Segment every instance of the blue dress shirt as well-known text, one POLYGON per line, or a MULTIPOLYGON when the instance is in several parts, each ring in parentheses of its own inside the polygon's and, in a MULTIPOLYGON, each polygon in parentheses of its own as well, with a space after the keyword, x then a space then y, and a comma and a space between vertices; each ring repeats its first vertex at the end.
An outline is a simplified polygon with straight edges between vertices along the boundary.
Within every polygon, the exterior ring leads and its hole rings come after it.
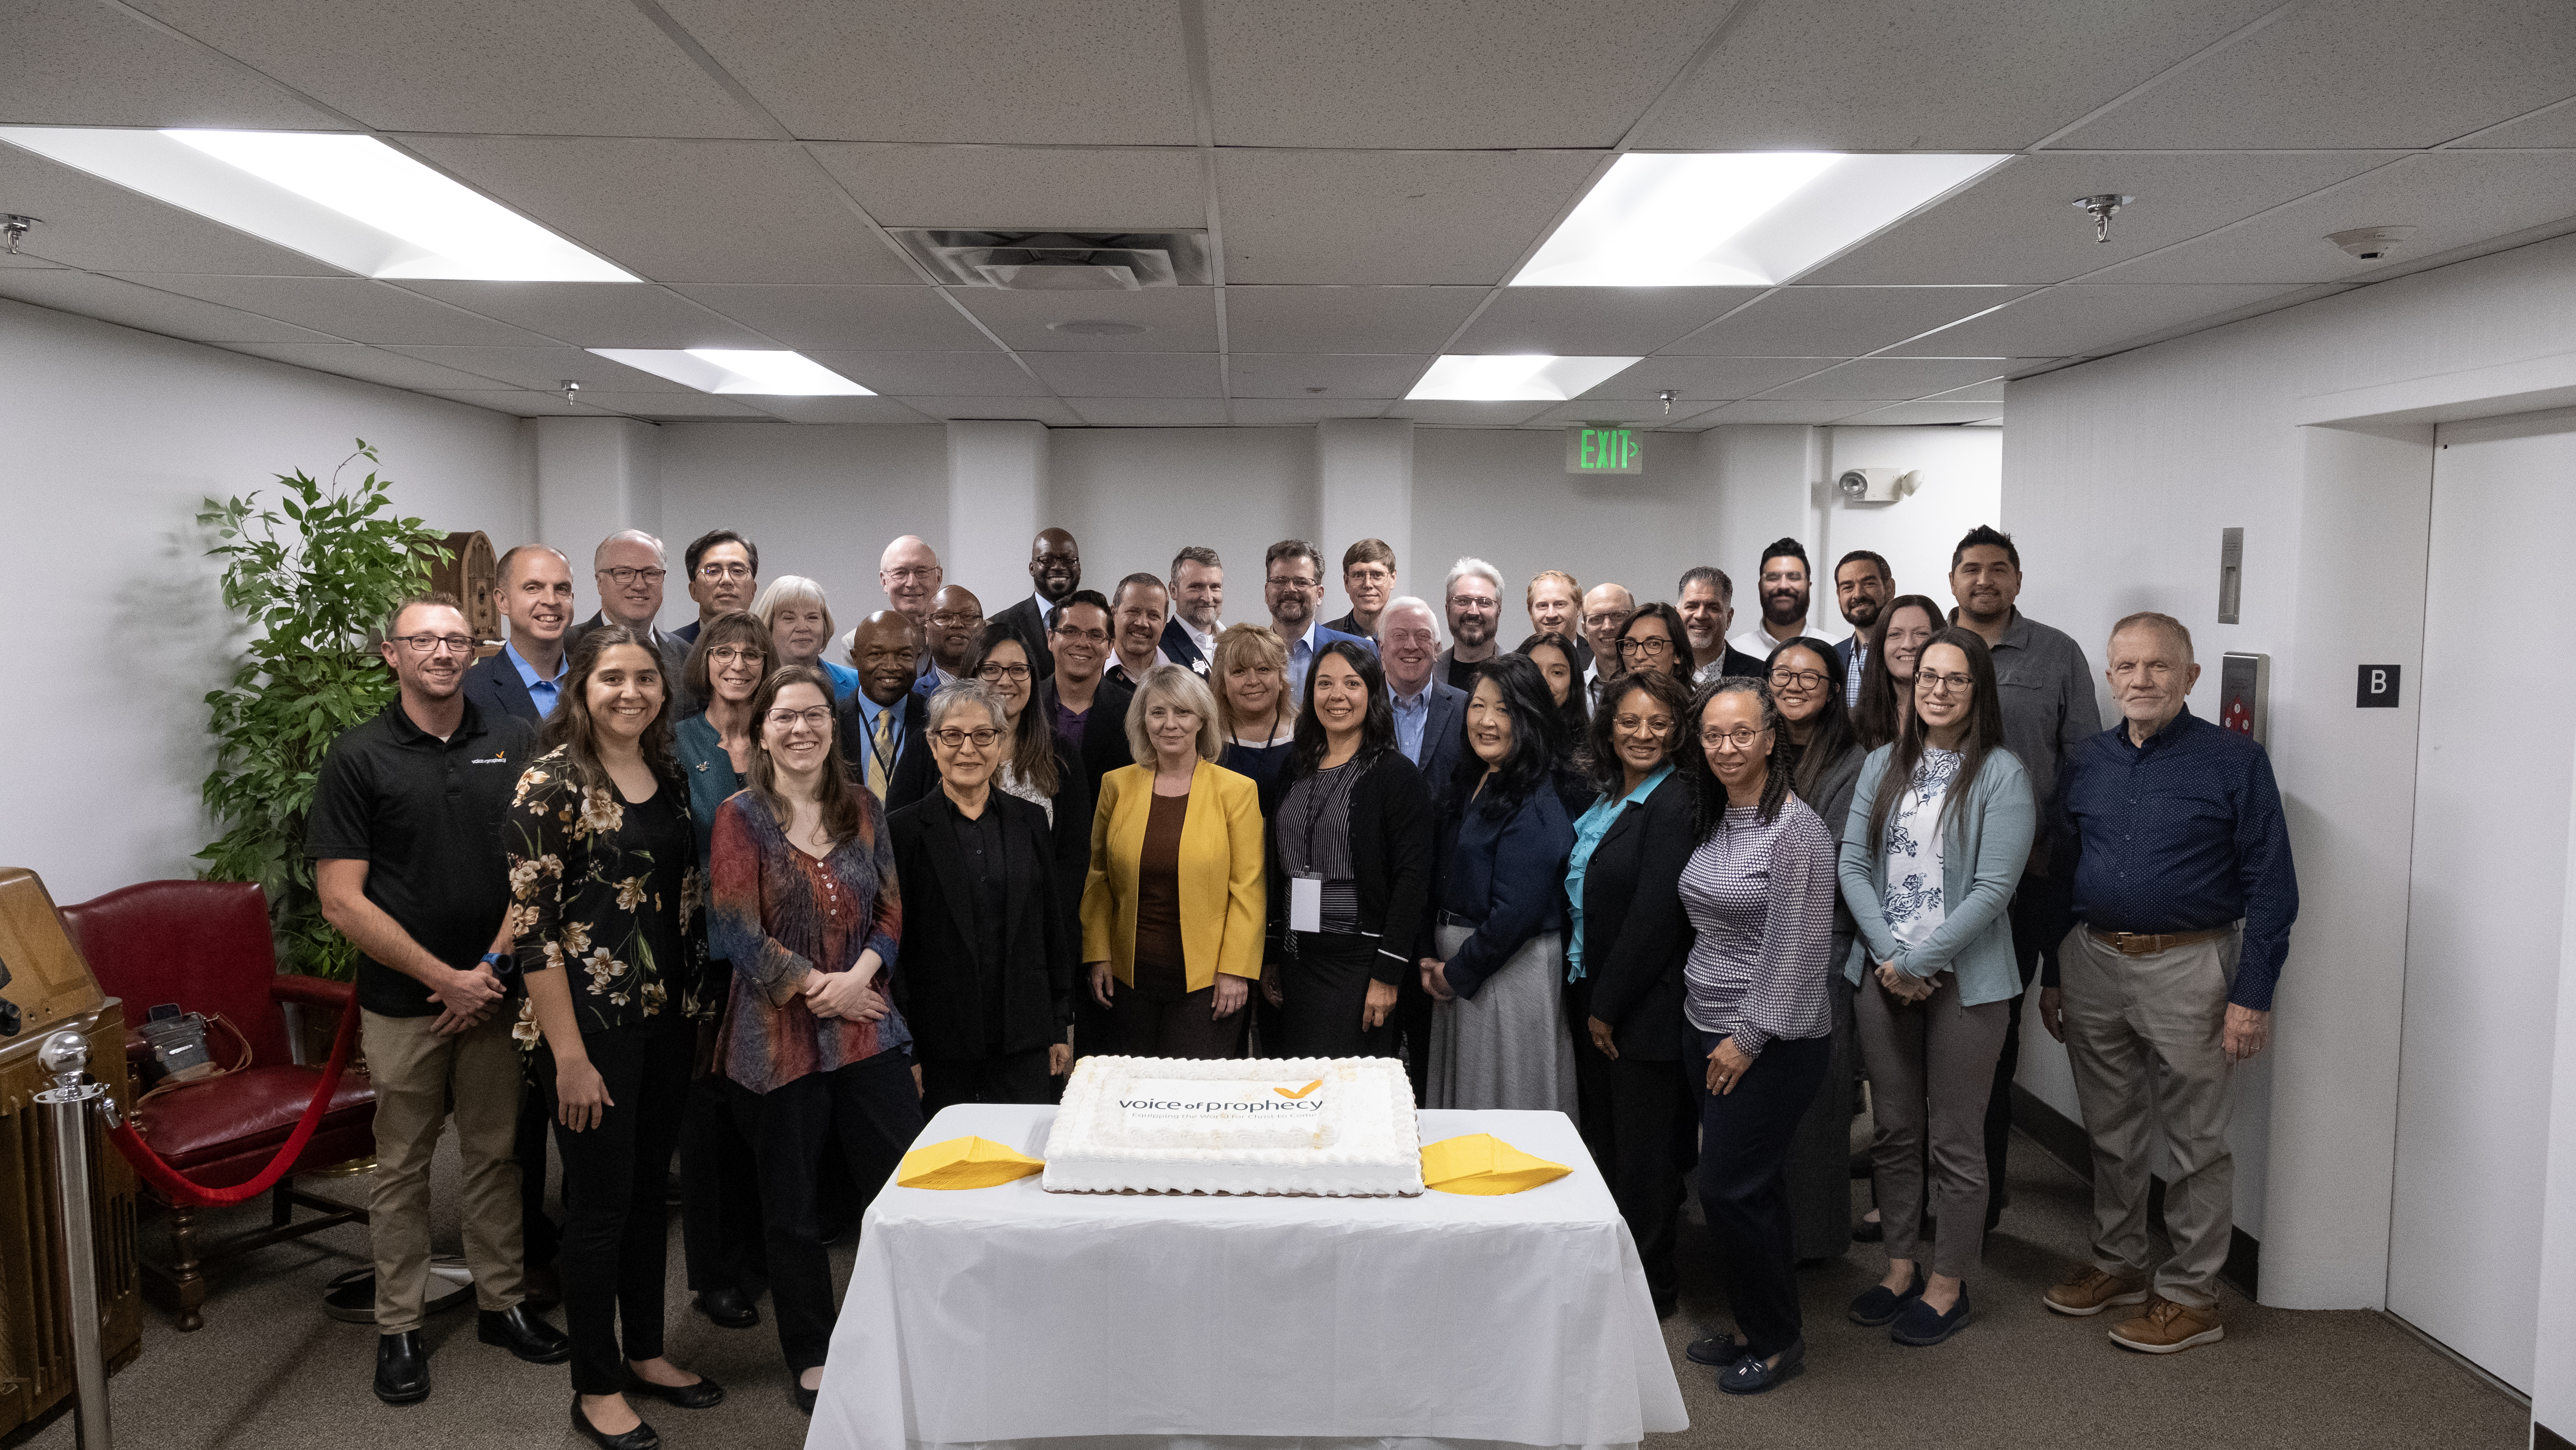
POLYGON ((1389 691, 1398 747, 1407 760, 1419 767, 1422 763, 1422 747, 1427 721, 1428 711, 1436 676, 1426 680, 1420 691, 1410 697, 1397 693, 1390 683, 1389 691))
POLYGON ((550 717, 559 699, 561 682, 569 666, 568 656, 559 661, 557 675, 550 679, 541 677, 536 670, 515 648, 514 643, 505 643, 503 651, 521 679, 541 719, 550 717))

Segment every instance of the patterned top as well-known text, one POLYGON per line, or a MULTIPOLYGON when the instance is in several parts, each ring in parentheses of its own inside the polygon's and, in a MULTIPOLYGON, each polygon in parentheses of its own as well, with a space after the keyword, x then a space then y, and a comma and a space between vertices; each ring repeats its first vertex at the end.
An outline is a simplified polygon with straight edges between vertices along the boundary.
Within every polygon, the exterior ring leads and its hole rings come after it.
MULTIPOLYGON (((711 1017, 715 1004, 703 999, 708 958, 703 876, 696 866, 686 796, 678 780, 665 779, 648 802, 627 803, 612 786, 582 790, 567 747, 558 747, 533 761, 520 776, 502 832, 511 894, 510 921, 517 964, 523 975, 574 967, 568 979, 578 1027, 584 1036, 662 1015, 676 988, 681 1014, 711 1017)), ((523 1049, 534 1049, 540 1037, 532 1003, 523 998, 514 1035, 523 1049)))
POLYGON ((715 1054, 715 1069, 754 1092, 765 1093, 811 1073, 827 1072, 912 1044, 899 1012, 873 1022, 817 1018, 801 994, 808 971, 848 971, 865 951, 874 950, 883 964, 875 984, 889 984, 898 958, 902 910, 881 806, 865 791, 858 792, 859 830, 821 860, 789 843, 783 828, 755 790, 744 790, 720 806, 713 835, 710 914, 715 941, 736 969, 715 1054))
POLYGON ((1784 802, 1771 823, 1762 824, 1754 807, 1729 807, 1723 827, 1697 848, 1679 880, 1679 894, 1696 936, 1684 966, 1687 1017, 1702 1032, 1731 1035, 1738 1050, 1753 1058, 1772 1040, 1823 1037, 1832 1033, 1829 987, 1837 853, 1830 834, 1809 806, 1793 796, 1784 802))
POLYGON ((1908 948, 1921 946, 1945 920, 1942 815, 1949 789, 1963 761, 1960 753, 1927 746, 1909 782, 1890 809, 1886 827, 1887 871, 1881 902, 1882 912, 1897 943, 1908 948))

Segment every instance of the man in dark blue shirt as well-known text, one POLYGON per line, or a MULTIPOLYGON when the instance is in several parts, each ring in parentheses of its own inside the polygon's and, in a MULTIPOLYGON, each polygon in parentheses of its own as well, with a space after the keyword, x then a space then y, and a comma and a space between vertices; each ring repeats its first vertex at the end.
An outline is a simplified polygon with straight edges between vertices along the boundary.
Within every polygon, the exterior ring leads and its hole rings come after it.
POLYGON ((2060 861, 2071 873, 2074 923, 2044 981, 2040 1012, 2049 1031, 2067 1044, 2094 1161, 2095 1223, 2092 1261, 2045 1295, 2051 1310, 2081 1316, 2143 1302, 2144 1312, 2110 1331, 2115 1344, 2148 1353, 2171 1353, 2223 1338, 2214 1293, 2233 1230, 2232 1159, 2227 1142, 2234 1068, 2267 1045, 2273 996, 2298 902, 2282 804, 2265 751, 2248 737, 2191 715, 2183 703, 2198 674, 2187 629, 2168 616, 2144 612, 2121 620, 2111 635, 2107 676, 2124 723, 2069 750, 2058 782, 2060 861), (2154 1126, 2161 1124, 2166 1152, 2165 1218, 2175 1252, 2148 1283, 2146 1213, 2154 1126))

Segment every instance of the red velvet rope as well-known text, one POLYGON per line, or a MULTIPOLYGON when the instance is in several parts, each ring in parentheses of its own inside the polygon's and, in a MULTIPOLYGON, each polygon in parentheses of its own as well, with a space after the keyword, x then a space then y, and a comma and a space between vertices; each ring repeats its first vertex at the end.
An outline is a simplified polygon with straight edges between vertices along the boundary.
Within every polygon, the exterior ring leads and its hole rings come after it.
POLYGON ((322 1120, 353 1052, 360 1012, 354 1003, 343 1010, 333 1047, 314 1094, 286 1142, 262 1172, 249 1181, 225 1188, 209 1188, 196 1184, 173 1169, 157 1155, 129 1118, 111 1130, 111 1138, 139 1174, 175 1206, 210 1207, 237 1205, 269 1190, 292 1170, 322 1120))

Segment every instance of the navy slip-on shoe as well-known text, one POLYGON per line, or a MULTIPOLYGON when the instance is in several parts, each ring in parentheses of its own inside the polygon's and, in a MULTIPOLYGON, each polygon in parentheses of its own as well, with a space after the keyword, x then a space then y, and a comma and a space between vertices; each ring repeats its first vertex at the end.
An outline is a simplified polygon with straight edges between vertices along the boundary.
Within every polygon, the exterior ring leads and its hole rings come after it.
POLYGON ((1958 1299, 1947 1314, 1934 1311, 1920 1298, 1913 1299, 1891 1326, 1890 1337, 1896 1343, 1912 1347, 1930 1347, 1944 1342, 1968 1322, 1971 1312, 1969 1295, 1963 1284, 1958 1299))
POLYGON ((1750 1353, 1719 1374, 1718 1386, 1721 1391, 1733 1395, 1748 1395, 1764 1393, 1793 1377, 1803 1368, 1804 1345, 1802 1339, 1794 1342, 1780 1354, 1776 1366, 1750 1353))
POLYGON ((1855 1324, 1872 1328, 1884 1327, 1894 1321, 1910 1305, 1918 1302, 1926 1287, 1925 1277, 1919 1267, 1915 1270, 1909 1287, 1902 1295, 1890 1290, 1883 1285, 1875 1285, 1854 1298, 1848 1306, 1848 1316, 1855 1324))

